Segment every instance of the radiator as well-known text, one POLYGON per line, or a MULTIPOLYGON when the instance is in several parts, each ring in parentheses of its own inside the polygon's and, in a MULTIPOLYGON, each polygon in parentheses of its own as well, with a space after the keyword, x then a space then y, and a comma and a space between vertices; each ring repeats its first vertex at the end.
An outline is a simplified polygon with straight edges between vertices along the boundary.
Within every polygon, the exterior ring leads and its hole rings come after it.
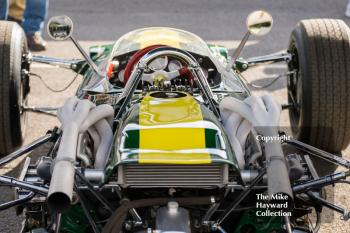
POLYGON ((224 164, 218 165, 157 165, 135 164, 130 164, 119 167, 118 176, 118 183, 123 187, 165 187, 222 187, 228 183, 228 166, 224 164))

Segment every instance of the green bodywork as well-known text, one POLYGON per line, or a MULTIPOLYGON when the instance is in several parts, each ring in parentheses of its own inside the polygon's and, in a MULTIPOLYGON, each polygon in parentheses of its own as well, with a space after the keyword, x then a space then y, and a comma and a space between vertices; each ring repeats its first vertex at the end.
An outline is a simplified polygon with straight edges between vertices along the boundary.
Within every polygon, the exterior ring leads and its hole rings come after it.
MULTIPOLYGON (((268 233, 282 228, 282 219, 274 217, 256 217, 254 211, 245 211, 241 218, 235 232, 239 233, 242 228, 247 225, 252 225, 256 233, 268 233)), ((89 224, 84 212, 79 204, 74 204, 67 213, 62 214, 61 232, 68 233, 85 233, 89 228, 89 224)), ((123 161, 118 159, 118 154, 117 150, 120 137, 117 133, 114 137, 114 145, 111 152, 108 164, 106 168, 106 176, 107 178, 114 173, 119 165, 125 163, 136 163, 138 159, 130 157, 123 161)), ((106 44, 104 45, 98 45, 90 47, 89 53, 91 58, 101 67, 105 67, 102 65, 107 62, 113 49, 114 44, 106 44)), ((207 148, 216 147, 216 143, 212 134, 222 133, 226 145, 229 145, 228 140, 220 124, 213 114, 205 107, 201 105, 205 119, 217 125, 221 131, 219 132, 214 132, 209 129, 205 129, 208 136, 206 142, 207 148)), ((227 155, 227 159, 218 158, 212 157, 213 163, 228 163, 234 170, 238 171, 237 163, 233 151, 230 146, 226 150, 227 155)), ((84 80, 81 86, 84 86, 91 78, 94 74, 92 70, 84 62, 76 66, 74 70, 84 75, 84 80)), ((216 45, 207 45, 217 59, 227 60, 228 56, 228 51, 225 47, 216 45)), ((122 128, 131 123, 137 123, 137 117, 139 104, 133 105, 133 107, 125 117, 124 123, 118 127, 122 128)), ((137 147, 138 131, 130 132, 127 132, 130 140, 127 141, 125 146, 130 147, 137 147)), ((93 211, 90 212, 95 221, 99 221, 93 211)), ((98 224, 99 229, 103 227, 98 224)), ((77 94, 79 97, 79 88, 77 94)), ((116 131, 122 132, 120 129, 116 131)))
POLYGON ((267 217, 257 216, 256 214, 256 210, 248 210, 244 212, 244 213, 241 217, 239 223, 234 232, 235 233, 247 232, 262 233, 266 233, 279 232, 280 228, 281 230, 283 226, 283 219, 280 217, 267 217))
MULTIPOLYGON (((62 215, 60 232, 65 233, 85 233, 90 226, 85 214, 82 208, 79 204, 76 204, 71 206, 70 210, 66 213, 62 215)), ((97 222, 96 216, 94 212, 92 210, 90 213, 93 218, 94 218, 95 222, 97 222)))
MULTIPOLYGON (((129 112, 126 114, 125 118, 121 120, 122 123, 117 131, 117 133, 114 138, 114 141, 106 170, 107 178, 114 173, 119 165, 131 163, 139 163, 138 154, 131 152, 140 149, 140 127, 142 127, 139 122, 140 114, 140 103, 133 105, 129 112)), ((205 148, 210 152, 212 149, 223 153, 221 154, 210 153, 210 163, 223 163, 228 164, 238 173, 238 165, 234 154, 223 128, 215 116, 208 108, 201 104, 200 105, 200 109, 203 116, 203 121, 199 122, 200 124, 205 125, 203 129, 205 133, 205 148), (223 149, 221 146, 227 146, 223 149)), ((147 115, 151 115, 153 114, 147 111, 147 115)), ((188 157, 192 157, 190 153, 188 157)), ((196 124, 196 121, 191 123, 196 124)))

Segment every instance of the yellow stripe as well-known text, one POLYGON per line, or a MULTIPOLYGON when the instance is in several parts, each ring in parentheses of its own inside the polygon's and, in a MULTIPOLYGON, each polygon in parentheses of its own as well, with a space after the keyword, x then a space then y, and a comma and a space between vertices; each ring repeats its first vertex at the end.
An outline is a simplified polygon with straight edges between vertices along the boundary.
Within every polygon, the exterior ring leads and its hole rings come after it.
POLYGON ((203 120, 202 112, 198 103, 192 96, 186 94, 186 97, 164 99, 151 97, 148 93, 141 102, 139 122, 140 126, 160 126, 156 128, 146 129, 140 129, 140 150, 144 149, 157 150, 163 150, 167 153, 139 153, 139 163, 151 163, 174 164, 204 164, 211 163, 211 159, 209 153, 199 153, 195 154, 191 153, 186 154, 180 153, 176 153, 176 150, 197 149, 201 149, 206 148, 205 139, 205 128, 197 128, 161 127, 166 124, 166 125, 185 122, 194 122, 203 120))
POLYGON ((182 164, 186 165, 195 164, 210 164, 211 160, 209 154, 202 153, 192 154, 169 153, 165 154, 157 153, 148 153, 146 154, 140 154, 141 157, 139 157, 139 163, 154 164, 182 164))

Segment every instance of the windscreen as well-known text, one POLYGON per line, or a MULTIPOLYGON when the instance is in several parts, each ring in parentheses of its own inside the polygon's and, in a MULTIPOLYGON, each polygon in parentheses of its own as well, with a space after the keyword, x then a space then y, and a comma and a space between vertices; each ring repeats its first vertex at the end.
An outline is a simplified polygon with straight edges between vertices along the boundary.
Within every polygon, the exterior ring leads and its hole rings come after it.
POLYGON ((113 56, 118 56, 130 52, 136 51, 152 45, 162 45, 169 46, 184 50, 193 53, 204 56, 209 56, 210 51, 206 43, 199 37, 192 33, 177 29, 160 27, 152 27, 150 28, 145 28, 136 30, 128 33, 123 36, 118 40, 114 46, 113 52, 113 56))
POLYGON ((112 53, 112 57, 114 57, 122 55, 142 49, 152 45, 163 45, 173 47, 208 58, 213 62, 222 76, 222 81, 231 89, 235 91, 244 91, 242 84, 234 74, 233 72, 229 71, 225 68, 226 59, 222 59, 223 57, 219 55, 217 56, 212 52, 206 42, 196 35, 192 33, 178 29, 163 27, 152 27, 148 28, 143 28, 132 31, 122 36, 114 45, 112 53))

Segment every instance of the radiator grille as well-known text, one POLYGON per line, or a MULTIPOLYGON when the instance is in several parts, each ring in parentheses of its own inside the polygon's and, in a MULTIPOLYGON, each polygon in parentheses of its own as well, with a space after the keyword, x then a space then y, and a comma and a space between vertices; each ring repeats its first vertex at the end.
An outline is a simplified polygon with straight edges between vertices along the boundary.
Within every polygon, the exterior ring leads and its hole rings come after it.
POLYGON ((123 170, 121 171, 122 177, 119 177, 119 182, 125 187, 214 187, 212 186, 221 187, 227 183, 228 170, 226 165, 126 165, 120 168, 123 170))

